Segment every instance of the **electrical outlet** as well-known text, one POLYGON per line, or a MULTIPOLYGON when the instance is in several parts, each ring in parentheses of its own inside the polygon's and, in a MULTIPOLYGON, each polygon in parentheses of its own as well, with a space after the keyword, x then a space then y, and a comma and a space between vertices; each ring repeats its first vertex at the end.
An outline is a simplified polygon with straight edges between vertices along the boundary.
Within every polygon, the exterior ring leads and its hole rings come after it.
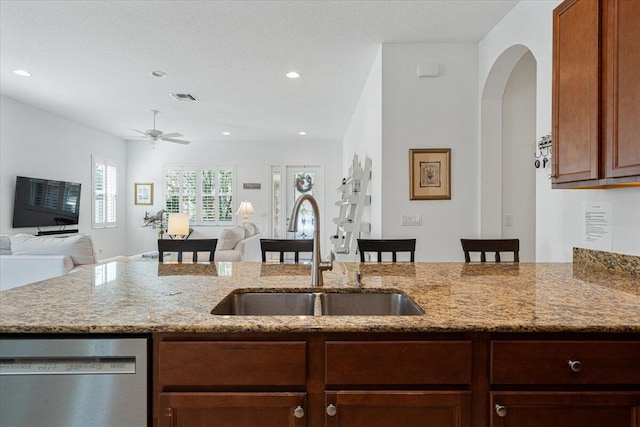
POLYGON ((505 214, 504 219, 505 226, 513 226, 513 214, 505 214))

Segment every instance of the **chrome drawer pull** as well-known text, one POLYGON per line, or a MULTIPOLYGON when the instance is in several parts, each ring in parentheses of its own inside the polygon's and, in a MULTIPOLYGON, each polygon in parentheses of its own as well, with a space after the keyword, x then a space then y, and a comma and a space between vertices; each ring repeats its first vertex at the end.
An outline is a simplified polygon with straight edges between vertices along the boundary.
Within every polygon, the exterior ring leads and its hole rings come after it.
POLYGON ((582 368, 581 363, 581 362, 577 360, 575 361, 569 361, 568 363, 572 371, 577 373, 581 371, 582 368))
POLYGON ((505 417, 507 414, 507 408, 501 405, 497 404, 495 406, 495 410, 496 414, 500 417, 505 417))
POLYGON ((304 417, 304 409, 300 406, 299 406, 295 408, 294 413, 293 413, 296 418, 300 418, 304 417))

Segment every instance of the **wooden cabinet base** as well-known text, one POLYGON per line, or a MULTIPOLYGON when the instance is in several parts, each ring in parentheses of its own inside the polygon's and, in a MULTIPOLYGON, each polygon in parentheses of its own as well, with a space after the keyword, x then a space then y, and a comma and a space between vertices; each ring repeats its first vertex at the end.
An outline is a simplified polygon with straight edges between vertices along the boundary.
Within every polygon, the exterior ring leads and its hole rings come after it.
POLYGON ((325 427, 389 427, 393 426, 412 427, 432 426, 445 427, 471 427, 471 392, 393 391, 384 392, 380 391, 341 391, 339 392, 326 392, 326 406, 332 405, 335 409, 332 416, 327 412, 325 427))
POLYGON ((640 399, 640 393, 636 392, 495 392, 491 394, 491 405, 493 409, 491 419, 491 427, 528 427, 551 426, 574 427, 639 427, 640 399))
POLYGON ((307 425, 304 415, 305 403, 305 393, 181 393, 161 393, 159 397, 160 416, 159 421, 160 427, 282 427, 302 427, 307 425), (296 417, 296 408, 301 412, 297 412, 300 417, 296 417))

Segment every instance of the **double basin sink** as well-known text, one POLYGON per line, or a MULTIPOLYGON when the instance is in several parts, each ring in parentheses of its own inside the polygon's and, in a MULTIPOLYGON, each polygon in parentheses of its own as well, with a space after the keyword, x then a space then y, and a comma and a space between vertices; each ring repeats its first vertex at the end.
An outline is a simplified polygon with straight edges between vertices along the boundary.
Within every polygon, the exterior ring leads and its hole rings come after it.
POLYGON ((210 312, 215 315, 247 315, 260 316, 264 315, 275 316, 279 315, 312 316, 326 315, 331 316, 339 315, 380 316, 394 316, 421 315, 425 313, 408 295, 392 290, 352 290, 348 291, 314 290, 306 290, 281 292, 276 290, 236 290, 230 294, 210 312))

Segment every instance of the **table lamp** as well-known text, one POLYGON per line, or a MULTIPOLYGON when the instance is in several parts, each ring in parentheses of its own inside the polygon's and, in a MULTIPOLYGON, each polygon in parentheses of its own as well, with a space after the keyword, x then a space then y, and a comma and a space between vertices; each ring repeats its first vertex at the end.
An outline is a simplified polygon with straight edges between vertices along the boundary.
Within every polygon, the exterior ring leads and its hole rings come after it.
POLYGON ((242 224, 244 225, 248 223, 249 221, 248 216, 250 215, 254 215, 256 214, 255 210, 252 205, 251 202, 245 200, 245 201, 241 202, 241 203, 236 213, 236 215, 243 215, 243 220, 242 224))
POLYGON ((179 239, 186 239, 190 232, 189 227, 189 223, 190 219, 188 213, 170 213, 168 217, 168 221, 167 234, 171 235, 175 235, 179 239))

